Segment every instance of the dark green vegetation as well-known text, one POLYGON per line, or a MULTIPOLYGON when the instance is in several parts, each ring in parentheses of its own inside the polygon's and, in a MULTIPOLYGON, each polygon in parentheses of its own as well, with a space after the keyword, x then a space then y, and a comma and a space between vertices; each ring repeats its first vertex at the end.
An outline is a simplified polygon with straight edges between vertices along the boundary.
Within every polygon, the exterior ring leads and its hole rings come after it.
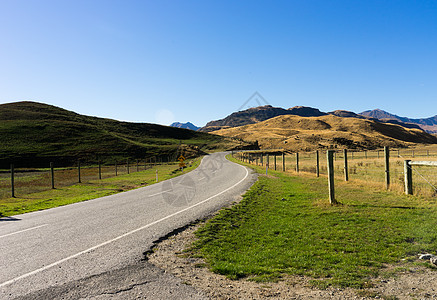
MULTIPOLYGON (((261 176, 259 180, 245 195, 242 201, 231 208, 225 209, 203 226, 197 233, 199 240, 192 246, 193 255, 199 255, 205 258, 212 271, 235 279, 245 277, 260 281, 278 280, 285 274, 312 276, 314 285, 325 287, 329 285, 360 288, 368 286, 371 279, 378 275, 383 275, 388 264, 400 264, 404 258, 403 265, 414 264, 418 253, 433 252, 437 249, 437 206, 436 199, 424 199, 400 195, 388 192, 376 191, 363 187, 352 187, 341 183, 337 184, 337 199, 343 204, 331 207, 328 203, 326 178, 297 177, 271 171, 271 177, 261 176)), ((257 168, 260 173, 265 173, 265 169, 257 168)))
MULTIPOLYGON (((167 164, 156 166, 147 170, 99 180, 90 180, 84 183, 67 186, 62 186, 53 190, 49 190, 33 193, 17 195, 17 198, 6 198, 0 200, 0 217, 5 217, 35 211, 56 207, 97 198, 141 187, 152 184, 156 182, 156 169, 158 172, 160 181, 168 179, 182 174, 176 163, 167 165, 167 164)), ((184 174, 196 168, 200 163, 201 159, 197 158, 184 170, 184 174)))
POLYGON ((34 102, 18 102, 0 105, 0 168, 8 168, 10 163, 14 162, 16 166, 31 167, 47 167, 49 161, 54 161, 57 166, 72 165, 79 157, 83 160, 98 160, 136 158, 141 159, 158 156, 164 159, 170 157, 175 159, 181 142, 189 154, 198 155, 204 152, 235 147, 239 144, 231 139, 209 134, 171 127, 144 123, 131 123, 82 115, 53 106, 34 102))

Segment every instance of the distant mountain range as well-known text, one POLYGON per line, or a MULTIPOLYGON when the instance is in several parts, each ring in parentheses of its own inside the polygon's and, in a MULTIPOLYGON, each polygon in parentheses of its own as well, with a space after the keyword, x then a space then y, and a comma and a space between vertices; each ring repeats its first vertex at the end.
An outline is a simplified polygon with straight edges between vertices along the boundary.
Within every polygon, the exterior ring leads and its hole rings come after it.
POLYGON ((397 124, 410 129, 421 129, 429 133, 437 133, 437 115, 431 118, 417 119, 402 117, 378 109, 366 111, 358 114, 350 111, 338 110, 326 113, 314 108, 302 106, 297 106, 287 109, 265 105, 233 113, 230 115, 222 119, 208 122, 205 126, 199 129, 199 131, 208 132, 229 128, 258 123, 278 116, 287 115, 292 115, 304 117, 317 117, 329 115, 334 115, 338 117, 349 118, 367 119, 374 120, 385 123, 397 124))
POLYGON ((373 109, 375 110, 370 110, 360 113, 360 115, 367 117, 373 118, 384 122, 393 123, 392 121, 398 121, 394 122, 402 125, 402 123, 407 124, 415 124, 427 132, 437 134, 437 115, 429 118, 413 119, 406 117, 401 117, 387 112, 383 110, 377 109, 373 109))
POLYGON ((175 122, 170 125, 172 127, 187 129, 193 130, 196 131, 201 127, 199 127, 196 126, 190 122, 185 123, 175 122))

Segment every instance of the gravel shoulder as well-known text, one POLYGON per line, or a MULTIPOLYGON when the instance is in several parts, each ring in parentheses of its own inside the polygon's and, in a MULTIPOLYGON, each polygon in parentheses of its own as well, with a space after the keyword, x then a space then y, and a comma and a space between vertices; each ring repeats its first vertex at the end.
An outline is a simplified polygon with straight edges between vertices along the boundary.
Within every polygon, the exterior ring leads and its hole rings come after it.
POLYGON ((173 236, 158 243, 148 258, 152 264, 181 279, 184 283, 192 286, 211 299, 343 299, 437 299, 437 271, 421 266, 388 266, 387 270, 403 267, 403 272, 397 272, 395 277, 383 278, 376 278, 371 282, 372 287, 364 290, 331 288, 324 290, 317 289, 309 285, 309 278, 301 276, 285 276, 280 282, 258 283, 246 279, 236 280, 231 280, 221 275, 210 272, 202 259, 191 257, 184 252, 196 238, 194 233, 201 224, 197 224, 189 227, 173 236))

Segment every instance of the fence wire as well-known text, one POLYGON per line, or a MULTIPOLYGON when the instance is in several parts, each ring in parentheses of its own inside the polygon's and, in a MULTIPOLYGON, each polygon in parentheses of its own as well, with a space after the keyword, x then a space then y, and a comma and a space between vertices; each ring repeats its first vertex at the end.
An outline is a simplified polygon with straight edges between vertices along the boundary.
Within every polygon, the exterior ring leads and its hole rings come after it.
MULTIPOLYGON (((146 170, 159 163, 151 160, 138 160, 138 166, 136 161, 129 162, 129 168, 126 161, 122 162, 109 162, 105 164, 101 163, 100 171, 97 162, 80 163, 80 179, 81 183, 86 183, 91 181, 113 177, 146 170)), ((51 188, 51 172, 49 168, 35 168, 31 169, 25 168, 16 168, 14 174, 14 189, 15 195, 21 196, 44 191, 51 188)), ((66 168, 55 168, 55 187, 60 188, 73 185, 79 183, 79 171, 78 166, 66 168)), ((1 170, 0 175, 0 199, 11 198, 11 174, 9 170, 1 170)))
MULTIPOLYGON (((354 151, 350 150, 347 152, 348 176, 348 180, 378 185, 385 187, 386 178, 384 150, 354 151)), ((437 161, 437 147, 424 149, 391 149, 389 153, 390 160, 389 161, 390 189, 402 192, 404 189, 404 160, 416 160, 437 161)), ((413 173, 414 195, 433 196, 437 195, 437 167, 429 166, 413 166, 413 173)), ((316 152, 302 152, 297 154, 295 153, 285 155, 285 166, 286 172, 296 174, 299 172, 312 174, 316 174, 317 166, 317 159, 316 152)), ((334 157, 334 163, 335 175, 337 180, 345 180, 345 162, 344 151, 336 151, 334 157)), ((319 151, 319 175, 327 175, 327 162, 326 151, 319 151)), ((267 158, 265 154, 261 161, 260 153, 252 153, 252 163, 255 164, 266 166, 267 158)), ((282 154, 276 154, 276 169, 281 171, 283 166, 282 154)), ((274 160, 275 154, 269 154, 269 169, 275 169, 274 160)))

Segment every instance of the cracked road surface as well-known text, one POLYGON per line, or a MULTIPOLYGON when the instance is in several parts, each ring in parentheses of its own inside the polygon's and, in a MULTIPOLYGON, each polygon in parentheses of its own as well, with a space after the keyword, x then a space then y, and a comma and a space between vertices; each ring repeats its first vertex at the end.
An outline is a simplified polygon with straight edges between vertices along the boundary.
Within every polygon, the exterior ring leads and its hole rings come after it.
POLYGON ((215 153, 204 158, 200 166, 194 171, 167 181, 131 191, 61 207, 0 219, 0 299, 205 299, 203 294, 144 260, 144 252, 149 250, 154 241, 178 228, 209 215, 224 206, 234 201, 253 184, 257 176, 248 169, 225 160, 225 153, 215 153))

